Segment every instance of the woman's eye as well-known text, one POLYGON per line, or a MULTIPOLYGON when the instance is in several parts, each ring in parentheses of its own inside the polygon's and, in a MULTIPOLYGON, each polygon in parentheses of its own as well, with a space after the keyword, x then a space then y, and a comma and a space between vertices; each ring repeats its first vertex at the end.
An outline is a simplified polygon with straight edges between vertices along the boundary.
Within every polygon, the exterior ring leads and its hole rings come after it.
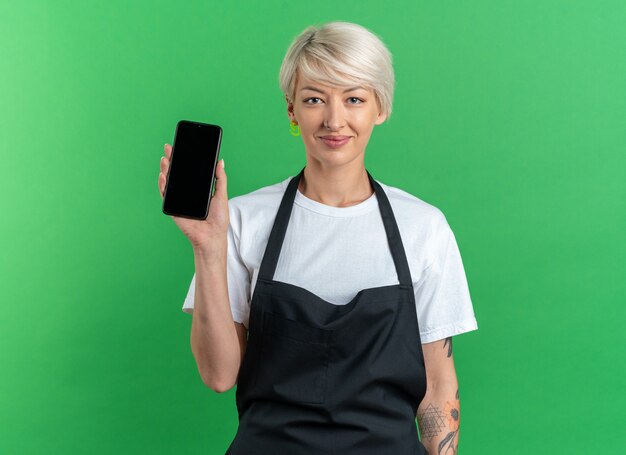
MULTIPOLYGON (((311 100, 320 100, 320 98, 316 97, 312 97, 304 100, 305 103, 310 104, 319 104, 317 103, 307 103, 311 100)), ((363 100, 359 98, 355 97, 351 97, 347 99, 353 100, 357 100, 360 102, 358 103, 351 103, 354 104, 359 104, 363 103, 363 100)))

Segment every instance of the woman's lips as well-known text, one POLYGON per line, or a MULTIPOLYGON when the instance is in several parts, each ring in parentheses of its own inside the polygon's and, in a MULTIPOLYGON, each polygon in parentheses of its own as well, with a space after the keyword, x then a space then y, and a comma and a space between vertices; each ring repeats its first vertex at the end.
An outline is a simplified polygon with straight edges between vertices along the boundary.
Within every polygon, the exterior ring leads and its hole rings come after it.
POLYGON ((321 137, 322 140, 328 147, 333 148, 339 148, 346 144, 350 139, 349 135, 348 137, 345 136, 340 139, 334 139, 330 137, 321 137))

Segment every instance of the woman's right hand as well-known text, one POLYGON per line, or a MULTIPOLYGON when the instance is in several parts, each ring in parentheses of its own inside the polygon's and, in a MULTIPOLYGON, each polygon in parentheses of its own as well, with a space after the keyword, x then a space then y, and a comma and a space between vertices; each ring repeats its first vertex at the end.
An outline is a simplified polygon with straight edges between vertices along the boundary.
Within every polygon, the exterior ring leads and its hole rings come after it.
MULTIPOLYGON (((216 168, 216 179, 214 195, 211 197, 208 216, 205 220, 198 220, 176 216, 170 216, 188 239, 194 249, 209 249, 218 245, 225 245, 227 241, 227 234, 229 223, 229 217, 226 174, 223 165, 225 160, 221 159, 216 168)), ((171 145, 164 144, 164 154, 161 158, 158 185, 162 200, 164 196, 166 181, 169 170, 172 151, 171 145)))

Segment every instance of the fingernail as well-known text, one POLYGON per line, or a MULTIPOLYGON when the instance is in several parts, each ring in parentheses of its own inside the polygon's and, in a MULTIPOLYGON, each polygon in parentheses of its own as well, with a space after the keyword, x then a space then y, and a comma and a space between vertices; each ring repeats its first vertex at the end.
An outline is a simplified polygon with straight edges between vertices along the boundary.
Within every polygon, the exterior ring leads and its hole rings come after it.
POLYGON ((223 158, 222 161, 222 167, 225 168, 225 163, 223 158))

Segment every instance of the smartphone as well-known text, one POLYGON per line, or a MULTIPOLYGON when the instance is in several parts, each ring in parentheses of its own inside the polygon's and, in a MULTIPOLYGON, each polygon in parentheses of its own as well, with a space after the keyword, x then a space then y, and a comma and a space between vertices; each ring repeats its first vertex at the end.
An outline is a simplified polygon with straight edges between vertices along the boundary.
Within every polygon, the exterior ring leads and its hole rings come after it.
POLYGON ((222 134, 221 126, 186 120, 180 120, 176 127, 163 201, 163 214, 202 220, 207 218, 209 210, 210 201, 213 194, 216 170, 222 134))

